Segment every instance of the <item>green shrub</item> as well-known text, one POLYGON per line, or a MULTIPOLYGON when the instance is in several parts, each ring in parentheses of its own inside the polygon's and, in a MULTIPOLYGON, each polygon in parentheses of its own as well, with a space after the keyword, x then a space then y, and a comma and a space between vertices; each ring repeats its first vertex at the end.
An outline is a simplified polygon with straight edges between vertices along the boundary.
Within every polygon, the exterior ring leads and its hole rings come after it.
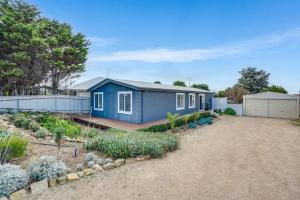
POLYGON ((105 132, 97 137, 86 142, 85 147, 90 150, 97 150, 104 153, 107 156, 115 158, 119 158, 136 157, 142 155, 149 155, 156 158, 158 157, 162 157, 166 152, 174 150, 178 147, 178 138, 172 134, 162 133, 138 132, 131 132, 119 134, 105 132))
POLYGON ((1 163, 0 164, 2 164, 9 160, 19 157, 23 156, 26 151, 28 142, 25 138, 20 135, 16 133, 13 133, 9 131, 4 130, 0 130, 0 159, 1 163))
POLYGON ((168 130, 169 128, 170 130, 170 128, 169 124, 165 123, 167 124, 160 124, 151 126, 147 128, 139 129, 139 131, 148 132, 164 132, 168 130))
POLYGON ((31 119, 29 119, 26 115, 22 113, 19 113, 15 115, 14 119, 14 123, 16 127, 21 128, 28 129, 29 127, 29 125, 31 121, 31 119))
POLYGON ((45 128, 52 133, 54 133, 55 129, 62 127, 64 130, 64 135, 69 137, 71 138, 75 138, 81 135, 81 130, 80 126, 75 124, 74 122, 67 120, 61 119, 55 116, 48 113, 43 113, 45 114, 39 114, 37 117, 37 122, 41 124, 41 126, 45 128))
POLYGON ((236 115, 236 111, 233 109, 229 107, 228 107, 224 110, 224 114, 231 115, 236 115))
POLYGON ((40 125, 35 121, 31 121, 28 126, 28 129, 32 130, 34 132, 38 131, 40 127, 40 125))
POLYGON ((28 175, 27 175, 25 170, 21 169, 19 166, 15 165, 7 164, 3 164, 5 165, 0 165, 0 198, 6 196, 10 195, 9 194, 14 192, 23 188, 28 184, 29 180, 28 175))
POLYGON ((99 130, 98 130, 94 128, 89 128, 91 129, 88 129, 83 132, 83 136, 85 136, 87 138, 93 138, 99 135, 99 130))
POLYGON ((44 179, 57 178, 57 177, 65 175, 67 171, 67 168, 65 164, 61 161, 57 160, 52 156, 42 156, 37 160, 31 163, 28 168, 27 171, 28 174, 32 181, 39 181, 44 179))
POLYGON ((211 113, 209 112, 201 112, 199 118, 204 117, 210 117, 211 115, 211 113))
POLYGON ((169 122, 170 126, 170 128, 171 128, 174 133, 175 131, 175 127, 177 120, 177 119, 179 115, 180 114, 176 113, 173 115, 169 112, 167 114, 167 118, 169 122))
POLYGON ((35 133, 35 137, 39 139, 45 139, 48 134, 48 133, 47 129, 46 129, 42 127, 35 133))

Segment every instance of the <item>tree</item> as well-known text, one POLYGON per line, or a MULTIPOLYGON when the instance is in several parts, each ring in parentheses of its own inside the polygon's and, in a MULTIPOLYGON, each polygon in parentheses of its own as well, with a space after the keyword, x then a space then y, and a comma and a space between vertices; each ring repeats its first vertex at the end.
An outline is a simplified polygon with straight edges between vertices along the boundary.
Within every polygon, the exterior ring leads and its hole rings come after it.
POLYGON ((192 87, 195 88, 201 89, 204 90, 209 91, 209 86, 206 84, 193 84, 192 87))
POLYGON ((153 83, 157 84, 161 84, 161 82, 159 81, 154 81, 153 83))
POLYGON ((174 87, 175 86, 181 86, 186 87, 186 86, 185 82, 181 81, 177 81, 179 80, 173 82, 174 87))
POLYGON ((77 72, 83 72, 88 50, 89 43, 81 33, 73 34, 70 26, 66 24, 62 24, 54 20, 50 20, 45 18, 41 18, 39 10, 34 6, 20 0, 0 0, 0 91, 0 95, 12 95, 25 94, 41 83, 50 81, 52 85, 54 95, 62 81, 68 79, 68 77, 77 72))
POLYGON ((218 93, 214 96, 221 98, 221 97, 225 97, 225 91, 218 91, 218 93))
POLYGON ((263 90, 264 91, 268 91, 282 93, 287 94, 288 93, 285 88, 284 88, 281 86, 272 85, 268 87, 263 90))
POLYGON ((28 88, 40 82, 46 75, 44 64, 42 61, 44 44, 43 40, 35 33, 39 26, 39 12, 37 8, 22 1, 4 0, 0 0, 0 53, 0 95, 3 95, 3 91, 4 89, 6 94, 13 95, 24 93, 25 88, 28 88))
POLYGON ((256 68, 252 67, 246 67, 248 68, 244 68, 239 72, 241 76, 238 80, 238 85, 239 85, 244 89, 248 91, 252 94, 252 93, 256 93, 261 92, 264 88, 268 87, 269 82, 268 81, 270 74, 263 70, 257 70, 256 68))
POLYGON ((87 58, 89 42, 85 38, 81 33, 73 34, 71 28, 68 24, 60 23, 55 20, 42 19, 42 25, 43 28, 40 32, 43 38, 45 38, 47 51, 46 58, 46 64, 49 70, 49 74, 51 82, 53 94, 57 94, 59 88, 62 80, 67 79, 75 73, 83 72, 85 68, 84 64, 87 58))
POLYGON ((243 101, 243 96, 247 94, 249 94, 249 92, 243 88, 238 85, 234 85, 233 87, 230 87, 225 90, 225 95, 228 99, 230 101, 233 103, 242 103, 243 101))
POLYGON ((55 130, 54 128, 54 139, 57 144, 57 159, 59 159, 59 153, 62 142, 63 136, 65 132, 65 130, 61 125, 59 128, 58 126, 55 130))

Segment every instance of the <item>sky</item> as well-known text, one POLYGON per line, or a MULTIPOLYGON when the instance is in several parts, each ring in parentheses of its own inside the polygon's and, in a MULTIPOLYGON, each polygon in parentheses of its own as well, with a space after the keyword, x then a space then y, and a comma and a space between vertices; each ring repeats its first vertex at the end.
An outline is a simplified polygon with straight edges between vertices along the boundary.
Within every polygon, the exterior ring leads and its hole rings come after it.
POLYGON ((207 83, 212 91, 223 90, 234 85, 239 77, 239 71, 244 67, 250 66, 265 70, 271 74, 269 83, 282 86, 287 89, 289 93, 299 93, 300 86, 300 0, 294 0, 191 0, 87 0, 28 0, 28 2, 39 7, 43 16, 67 23, 72 26, 74 33, 81 32, 88 38, 91 43, 85 71, 77 81, 83 81, 99 76, 122 79, 146 81, 160 81, 169 85, 176 80, 181 80, 191 84, 196 83, 207 83))

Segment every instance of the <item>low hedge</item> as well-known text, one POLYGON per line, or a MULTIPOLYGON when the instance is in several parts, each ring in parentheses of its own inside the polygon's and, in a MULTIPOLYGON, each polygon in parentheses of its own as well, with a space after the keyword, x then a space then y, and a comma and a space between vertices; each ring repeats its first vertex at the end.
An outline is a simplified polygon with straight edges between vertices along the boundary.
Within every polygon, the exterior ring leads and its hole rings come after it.
MULTIPOLYGON (((139 129, 139 131, 146 132, 164 132, 170 129, 170 127, 169 123, 165 123, 161 124, 155 125, 145 128, 139 129)), ((184 125, 184 121, 183 117, 180 117, 176 120, 175 127, 180 127, 184 125)), ((196 121, 200 119, 201 118, 206 118, 211 116, 210 112, 200 112, 199 115, 198 119, 196 119, 196 121)), ((194 122, 193 115, 193 113, 192 113, 189 118, 188 123, 193 122, 194 122)))
POLYGON ((168 152, 177 149, 179 142, 177 137, 171 134, 163 133, 137 132, 125 132, 113 133, 108 131, 104 133, 93 139, 89 140, 85 143, 85 147, 89 150, 96 150, 102 152, 107 156, 114 158, 118 158, 137 157, 143 155, 149 155, 152 157, 156 158, 164 156, 168 152))

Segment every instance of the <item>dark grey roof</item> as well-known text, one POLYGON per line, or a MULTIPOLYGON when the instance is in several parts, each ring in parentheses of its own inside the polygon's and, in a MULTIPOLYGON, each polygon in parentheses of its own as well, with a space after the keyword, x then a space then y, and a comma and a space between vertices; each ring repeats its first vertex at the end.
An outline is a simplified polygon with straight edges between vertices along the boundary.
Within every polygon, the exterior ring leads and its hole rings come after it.
POLYGON ((188 87, 176 86, 164 84, 159 84, 147 82, 117 79, 113 79, 100 77, 98 77, 87 81, 76 84, 68 88, 68 89, 72 90, 81 91, 87 91, 94 88, 99 87, 104 84, 108 82, 112 82, 124 85, 138 89, 145 90, 171 91, 194 92, 208 93, 212 93, 209 91, 203 90, 195 88, 188 87))
POLYGON ((97 77, 92 79, 91 79, 87 81, 82 82, 69 87, 68 89, 78 91, 86 91, 96 85, 106 79, 103 77, 97 77))
POLYGON ((176 86, 164 84, 159 84, 147 82, 137 81, 127 80, 115 79, 111 79, 124 84, 133 86, 139 89, 153 90, 157 90, 176 91, 180 91, 185 92, 187 91, 192 92, 211 93, 211 92, 204 90, 199 89, 190 87, 176 86))

